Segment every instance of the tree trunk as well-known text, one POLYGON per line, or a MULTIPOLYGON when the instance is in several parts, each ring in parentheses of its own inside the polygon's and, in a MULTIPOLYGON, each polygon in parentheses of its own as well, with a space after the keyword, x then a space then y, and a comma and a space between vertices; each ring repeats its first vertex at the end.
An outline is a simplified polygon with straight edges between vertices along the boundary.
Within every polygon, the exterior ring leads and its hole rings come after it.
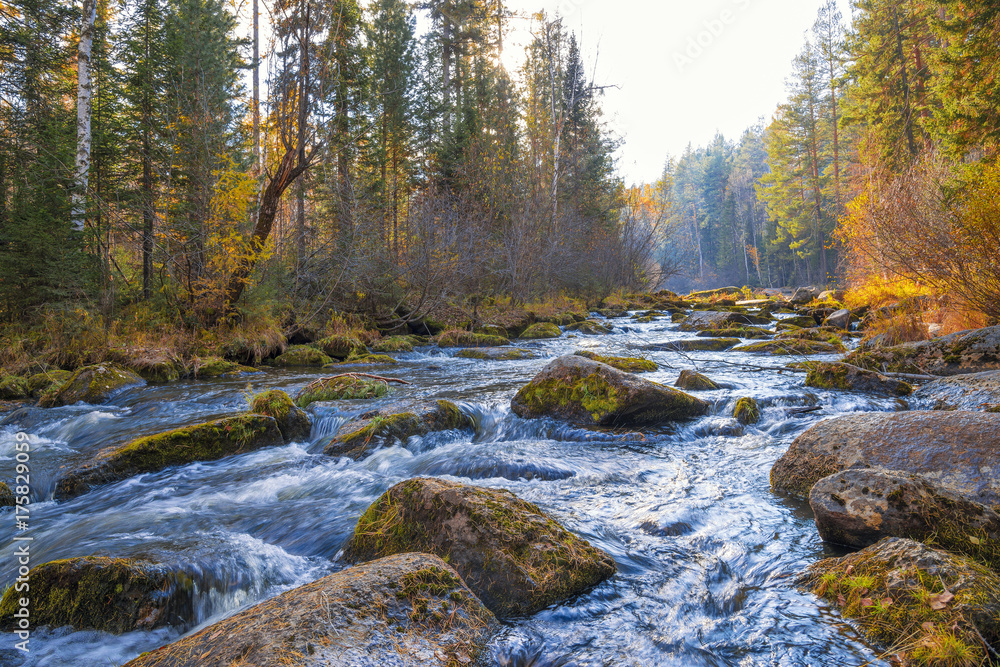
POLYGON ((893 6, 893 19, 896 41, 897 58, 899 59, 901 72, 901 81, 903 88, 904 103, 903 110, 903 121, 909 152, 911 156, 916 156, 916 148, 912 124, 912 113, 909 84, 906 64, 906 60, 904 56, 901 31, 897 8, 893 6))
POLYGON ((71 197, 73 230, 83 231, 85 227, 87 194, 91 147, 91 116, 92 100, 91 57, 93 34, 96 17, 96 0, 84 0, 81 30, 78 48, 77 140, 77 146, 75 166, 75 189, 71 197))
POLYGON ((252 83, 253 150, 255 169, 260 169, 261 163, 260 138, 259 87, 259 30, 258 17, 259 13, 258 0, 253 0, 253 28, 252 43, 253 53, 252 68, 253 72, 252 83))

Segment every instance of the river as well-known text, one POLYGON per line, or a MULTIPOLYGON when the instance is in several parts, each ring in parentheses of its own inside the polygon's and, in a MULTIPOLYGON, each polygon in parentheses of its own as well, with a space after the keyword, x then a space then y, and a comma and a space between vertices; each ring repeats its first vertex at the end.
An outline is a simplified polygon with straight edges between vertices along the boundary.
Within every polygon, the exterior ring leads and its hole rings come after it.
MULTIPOLYGON (((808 505, 770 492, 768 470, 797 435, 819 420, 851 412, 900 409, 897 400, 806 389, 803 375, 739 365, 781 366, 785 358, 726 352, 637 352, 642 345, 692 337, 675 329, 668 319, 645 324, 615 318, 612 335, 569 337, 520 345, 541 355, 533 360, 493 362, 452 358, 453 351, 429 347, 398 356, 400 365, 375 371, 412 382, 380 400, 314 404, 311 440, 138 476, 59 504, 50 500, 61 469, 90 459, 101 448, 167 429, 229 415, 246 408, 248 392, 280 387, 291 394, 325 373, 316 369, 270 370, 235 380, 194 380, 127 390, 105 405, 23 410, 8 416, 0 430, 1 478, 13 481, 15 433, 25 431, 30 438, 33 500, 29 530, 32 564, 74 556, 105 555, 162 561, 190 573, 197 583, 194 630, 274 595, 345 567, 337 555, 365 508, 394 483, 417 476, 433 476, 508 490, 544 509, 565 526, 615 557, 619 573, 590 592, 524 620, 507 623, 491 645, 491 664, 522 667, 619 666, 711 667, 884 665, 856 631, 823 602, 794 588, 792 576, 820 558, 837 553, 819 540, 808 505), (661 369, 642 377, 672 385, 683 368, 696 368, 731 389, 697 393, 714 405, 709 415, 695 421, 628 433, 581 430, 545 420, 524 421, 510 413, 510 397, 551 359, 578 349, 651 358, 661 369), (347 418, 399 398, 449 398, 477 420, 477 432, 437 434, 380 450, 361 461, 325 457, 321 449, 347 418), (761 423, 744 428, 728 416, 739 396, 754 396, 764 408, 761 423), (787 409, 816 404, 821 411, 795 415, 787 409)), ((173 629, 112 635, 96 631, 34 630, 28 656, 14 648, 15 635, 0 635, 0 665, 90 667, 118 665, 181 636, 173 629)), ((0 552, 0 578, 5 587, 16 577, 15 545, 8 542, 0 552)), ((6 509, 0 516, 13 535, 13 515, 6 509)))

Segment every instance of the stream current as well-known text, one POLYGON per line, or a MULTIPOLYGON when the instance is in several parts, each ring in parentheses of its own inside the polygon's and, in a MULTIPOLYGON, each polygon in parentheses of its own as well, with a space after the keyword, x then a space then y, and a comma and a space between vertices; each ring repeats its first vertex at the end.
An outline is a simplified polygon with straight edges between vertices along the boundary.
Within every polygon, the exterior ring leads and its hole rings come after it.
MULTIPOLYGON (((247 408, 247 390, 283 389, 291 394, 327 373, 316 369, 269 369, 240 379, 188 381, 135 388, 116 395, 107 405, 20 409, 0 422, 0 478, 13 482, 16 432, 27 432, 31 447, 31 565, 88 554, 140 558, 166 563, 190 574, 198 584, 191 632, 280 593, 346 567, 337 557, 362 512, 389 487, 411 477, 430 476, 508 490, 538 505, 566 527, 614 556, 619 573, 585 594, 524 619, 507 622, 491 644, 488 663, 508 667, 632 666, 705 667, 884 665, 853 628, 820 600, 794 588, 793 575, 834 551, 819 540, 808 505, 772 493, 768 471, 797 435, 819 420, 852 412, 901 409, 896 400, 808 389, 801 374, 754 368, 781 366, 789 359, 732 352, 643 352, 643 345, 693 337, 665 320, 644 324, 616 318, 614 333, 516 344, 538 353, 538 359, 496 362, 452 358, 455 351, 428 347, 398 356, 399 366, 373 371, 412 382, 383 399, 315 404, 308 409, 314 423, 309 441, 137 476, 58 504, 51 499, 60 471, 90 459, 104 447, 168 429, 230 415, 247 408), (510 413, 510 398, 550 360, 578 349, 653 359, 661 370, 641 376, 671 386, 683 368, 697 369, 730 388, 697 394, 714 406, 706 417, 639 431, 586 431, 548 420, 523 420, 510 413), (349 418, 400 398, 449 399, 475 418, 476 433, 441 433, 382 448, 360 461, 323 456, 323 446, 349 418), (761 422, 744 428, 729 416, 738 397, 754 396, 763 407, 761 422), (789 409, 816 405, 821 410, 797 415, 789 409)), ((81 667, 118 665, 183 635, 176 628, 123 634, 39 628, 32 631, 29 654, 15 649, 16 635, 0 633, 0 666, 81 667)), ((7 538, 0 552, 0 585, 9 586, 17 575, 16 545, 7 538)), ((15 534, 12 512, 0 512, 8 537, 15 534)))

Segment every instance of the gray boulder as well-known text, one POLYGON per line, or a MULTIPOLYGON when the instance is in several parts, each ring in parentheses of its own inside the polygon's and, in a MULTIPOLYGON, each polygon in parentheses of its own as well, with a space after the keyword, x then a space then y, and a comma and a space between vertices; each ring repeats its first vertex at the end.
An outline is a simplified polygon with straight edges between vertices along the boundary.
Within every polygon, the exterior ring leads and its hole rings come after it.
POLYGON ((851 320, 851 311, 847 309, 840 309, 826 317, 823 323, 824 326, 831 326, 840 329, 846 329, 849 327, 851 320))
POLYGON ((919 373, 944 376, 949 376, 981 372, 1000 369, 1000 325, 981 329, 959 332, 925 341, 913 342, 887 347, 870 347, 860 348, 846 357, 845 361, 861 367, 890 372, 919 373))
POLYGON ((952 376, 933 381, 921 387, 913 394, 911 404, 919 409, 981 411, 1000 411, 1000 371, 985 372, 952 376))
POLYGON ((708 329, 717 329, 734 328, 744 325, 752 325, 769 324, 772 319, 743 313, 738 313, 723 311, 696 311, 686 317, 681 325, 680 330, 688 332, 700 331, 708 329))
POLYGON ((814 300, 819 296, 820 292, 817 288, 810 286, 797 288, 791 297, 790 302, 795 305, 800 305, 808 303, 814 300))

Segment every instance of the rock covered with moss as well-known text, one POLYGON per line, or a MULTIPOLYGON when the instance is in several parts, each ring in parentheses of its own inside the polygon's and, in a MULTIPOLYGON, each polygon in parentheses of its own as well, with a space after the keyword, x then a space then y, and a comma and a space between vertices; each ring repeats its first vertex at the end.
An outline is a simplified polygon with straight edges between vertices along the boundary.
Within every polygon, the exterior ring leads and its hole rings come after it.
POLYGON ((835 354, 844 352, 845 348, 842 343, 835 344, 830 342, 795 338, 788 338, 744 344, 733 348, 732 351, 759 354, 784 355, 804 355, 835 354))
POLYGON ((596 320, 588 319, 581 322, 572 323, 566 327, 566 331, 590 335, 606 335, 611 333, 613 329, 612 325, 600 322, 596 320))
POLYGON ((732 327, 734 328, 712 329, 707 329, 697 332, 696 336, 703 338, 730 338, 753 339, 769 339, 773 335, 768 331, 763 329, 751 327, 732 327))
POLYGON ((256 368, 250 367, 216 357, 210 357, 203 359, 198 359, 193 366, 193 373, 194 377, 202 379, 237 377, 246 374, 259 372, 256 368))
POLYGON ((476 333, 460 330, 453 330, 442 333, 436 340, 438 347, 495 347, 509 345, 511 341, 504 337, 488 334, 476 333))
POLYGON ((19 376, 11 375, 0 376, 0 400, 18 400, 26 398, 29 396, 28 382, 19 376))
POLYGON ((403 442, 414 436, 424 436, 430 433, 451 430, 474 430, 475 422, 450 401, 439 400, 432 403, 412 406, 409 410, 400 411, 397 407, 366 414, 344 425, 338 434, 324 449, 324 454, 358 459, 386 443, 403 442))
POLYGON ((687 391, 696 391, 717 390, 723 388, 703 374, 691 370, 685 369, 680 374, 674 386, 687 391))
POLYGON ((887 377, 879 373, 862 369, 848 364, 838 363, 809 363, 805 385, 810 387, 846 391, 854 391, 872 394, 890 396, 906 396, 912 393, 913 389, 911 385, 903 381, 887 377))
POLYGON ((322 339, 313 344, 322 351, 322 352, 333 359, 342 360, 354 357, 362 356, 368 354, 368 350, 362 341, 354 336, 343 334, 337 334, 322 339))
MULTIPOLYGON (((556 324, 548 322, 539 322, 532 325, 521 334, 520 338, 527 340, 548 339, 558 338, 563 334, 556 324)), ((561 320, 561 323, 569 324, 575 322, 571 316, 567 316, 569 321, 561 320)))
POLYGON ((640 378, 607 365, 575 355, 568 355, 552 361, 527 385, 519 390, 511 402, 513 412, 523 418, 550 417, 582 425, 623 426, 650 424, 694 418, 705 413, 709 406, 699 399, 672 388, 640 378))
POLYGON ((642 347, 643 350, 652 351, 686 352, 697 351, 722 351, 731 349, 743 342, 738 338, 717 337, 715 338, 709 338, 700 338, 679 340, 663 343, 647 344, 642 347))
POLYGON ((353 667, 376 664, 387 667, 454 667, 477 663, 498 626, 495 618, 450 566, 437 556, 420 553, 405 553, 351 567, 289 591, 207 627, 172 644, 144 654, 129 663, 125 667, 177 667, 184 664, 205 667, 228 667, 236 665, 259 667, 353 667))
POLYGON ((935 545, 952 552, 968 555, 996 569, 1000 568, 1000 515, 990 507, 969 499, 945 487, 935 485, 918 475, 880 469, 849 469, 821 479, 811 489, 809 500, 820 536, 826 541, 862 549, 886 537, 905 537, 923 542, 933 537, 935 545))
POLYGON ((306 366, 321 367, 333 362, 333 359, 318 349, 314 347, 303 345, 296 345, 288 348, 285 352, 274 359, 273 364, 280 366, 306 366))
POLYGON ((995 646, 1000 638, 1000 575, 973 561, 905 538, 885 538, 876 544, 842 558, 829 558, 816 563, 800 580, 800 584, 835 605, 845 617, 854 619, 869 639, 889 648, 887 654, 898 653, 909 664, 934 665, 983 665, 987 657, 983 641, 995 646), (957 655, 967 656, 964 662, 946 662, 957 655))
POLYGON ((404 352, 412 352, 415 346, 421 343, 413 339, 416 337, 408 336, 390 336, 378 340, 371 344, 371 348, 372 352, 377 353, 404 352))
POLYGON ((1000 325, 980 329, 959 332, 925 341, 905 343, 888 347, 864 347, 852 352, 844 361, 861 367, 892 372, 917 373, 946 376, 975 373, 1000 369, 1000 325))
POLYGON ((751 397, 741 397, 736 401, 733 411, 733 417, 742 424, 747 425, 759 422, 761 415, 761 410, 757 401, 751 397))
POLYGON ((301 408, 305 408, 315 402, 339 400, 368 399, 376 398, 386 395, 389 391, 388 384, 384 381, 364 377, 348 373, 327 378, 322 378, 311 383, 299 391, 295 397, 295 404, 301 408))
POLYGON ((1000 411, 1000 371, 988 371, 980 373, 957 375, 936 380, 921 386, 912 396, 911 405, 920 409, 986 411, 1000 411))
POLYGON ((772 487, 804 498, 818 480, 845 469, 878 467, 923 475, 935 484, 951 487, 956 492, 986 505, 1000 504, 1000 488, 995 483, 1000 452, 1000 414, 973 412, 921 412, 851 414, 819 422, 797 437, 787 451, 773 466, 770 475, 772 487))
POLYGON ((60 370, 49 370, 37 373, 27 378, 26 383, 28 395, 32 397, 39 397, 48 392, 56 389, 68 380, 74 374, 70 371, 60 370))
POLYGON ((0 481, 0 507, 8 507, 16 505, 14 494, 6 482, 0 481))
POLYGON ((126 444, 102 450, 93 460, 67 473, 58 481, 55 492, 55 499, 62 500, 82 495, 94 486, 118 481, 144 472, 155 472, 174 465, 181 465, 197 461, 212 461, 227 456, 283 444, 283 438, 274 418, 255 414, 245 414, 172 430, 138 439, 126 444))
MULTIPOLYGON (((118 634, 138 630, 149 630, 169 625, 184 626, 192 622, 192 586, 190 580, 161 565, 143 561, 102 557, 87 557, 53 561, 32 568, 29 573, 31 626, 71 627, 77 630, 93 629, 118 634)), ((0 601, 0 626, 8 628, 16 624, 14 614, 19 608, 19 598, 26 595, 12 587, 7 589, 0 601)))
POLYGON ((394 486, 376 501, 361 518, 345 550, 345 557, 353 561, 362 561, 408 551, 423 551, 441 556, 457 571, 488 608, 500 617, 528 615, 586 590, 613 575, 617 569, 611 557, 563 528, 534 505, 518 498, 507 490, 482 488, 434 479, 412 479, 394 486))
POLYGON ((680 330, 690 332, 711 329, 731 329, 746 325, 768 324, 771 320, 769 318, 752 315, 746 313, 709 310, 703 311, 694 311, 683 320, 680 330))
POLYGON ((579 350, 573 353, 579 356, 611 366, 616 369, 631 373, 653 372, 659 369, 656 363, 646 359, 631 357, 603 356, 589 351, 579 350))
POLYGON ((454 355, 459 358, 474 359, 490 361, 512 361, 537 358, 538 355, 531 351, 523 348, 499 347, 486 347, 461 350, 454 355))
POLYGON ((269 390, 255 396, 251 403, 251 413, 273 417, 283 437, 286 442, 299 441, 307 441, 311 431, 311 422, 307 413, 295 405, 287 393, 280 390, 269 390))
POLYGON ((47 392, 39 400, 39 407, 55 407, 74 404, 80 402, 92 404, 104 403, 116 394, 128 388, 145 384, 145 380, 135 373, 117 365, 107 363, 83 367, 77 370, 57 388, 47 392))
POLYGON ((324 366, 325 369, 349 366, 363 366, 386 365, 397 365, 398 361, 394 358, 390 356, 382 354, 366 354, 362 356, 350 358, 343 361, 333 362, 324 366))

